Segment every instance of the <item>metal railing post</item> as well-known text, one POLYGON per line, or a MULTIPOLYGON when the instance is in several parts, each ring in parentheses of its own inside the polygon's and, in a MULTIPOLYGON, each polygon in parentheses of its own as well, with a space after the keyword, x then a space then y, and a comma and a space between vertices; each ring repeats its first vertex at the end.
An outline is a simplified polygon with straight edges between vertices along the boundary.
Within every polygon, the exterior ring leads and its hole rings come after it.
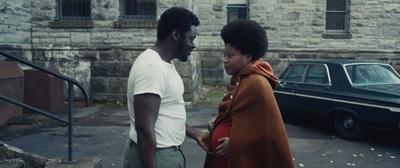
POLYGON ((72 161, 73 143, 73 102, 73 86, 72 82, 69 81, 68 84, 68 161, 72 161))
POLYGON ((23 103, 13 99, 8 98, 0 94, 0 100, 13 104, 17 106, 25 108, 53 119, 63 123, 68 124, 68 161, 72 161, 73 147, 73 120, 74 104, 73 99, 74 101, 73 88, 75 84, 82 92, 85 99, 86 106, 89 107, 89 96, 85 88, 75 80, 71 78, 58 73, 53 72, 22 58, 17 57, 0 51, 0 55, 28 66, 63 80, 68 82, 68 121, 50 113, 34 107, 23 103))

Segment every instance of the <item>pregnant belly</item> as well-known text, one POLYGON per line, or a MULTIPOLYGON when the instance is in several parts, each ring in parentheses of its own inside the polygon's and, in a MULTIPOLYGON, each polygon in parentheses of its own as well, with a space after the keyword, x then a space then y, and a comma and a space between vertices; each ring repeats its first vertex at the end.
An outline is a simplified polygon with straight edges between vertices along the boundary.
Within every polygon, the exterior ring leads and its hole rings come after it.
POLYGON ((217 140, 224 137, 228 137, 230 136, 231 122, 226 122, 228 123, 222 123, 220 124, 215 128, 211 138, 211 148, 214 153, 216 152, 216 147, 220 145, 222 143, 217 140))

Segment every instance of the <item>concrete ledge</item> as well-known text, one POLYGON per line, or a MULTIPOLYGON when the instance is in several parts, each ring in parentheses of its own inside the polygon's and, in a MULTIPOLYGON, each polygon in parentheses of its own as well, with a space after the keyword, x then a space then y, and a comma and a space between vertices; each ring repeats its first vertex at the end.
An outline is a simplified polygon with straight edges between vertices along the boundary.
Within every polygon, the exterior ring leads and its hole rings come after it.
POLYGON ((8 160, 0 160, 0 168, 24 168, 25 164, 24 161, 23 161, 19 159, 12 159, 8 160))
POLYGON ((14 159, 17 158, 24 161, 25 162, 25 166, 29 167, 33 167, 36 168, 36 167, 40 168, 45 166, 46 162, 48 162, 48 159, 46 158, 31 154, 27 153, 26 153, 22 150, 15 147, 10 146, 6 144, 0 144, 0 160, 6 159, 6 160, 10 159, 14 159))
POLYGON ((66 161, 66 159, 57 158, 48 162, 45 167, 46 168, 102 168, 102 160, 98 158, 79 158, 76 160, 70 162, 66 161))
POLYGON ((49 27, 52 28, 58 28, 62 29, 69 28, 93 28, 94 26, 93 21, 89 20, 80 21, 74 20, 63 20, 59 21, 50 21, 48 24, 49 27))
POLYGON ((49 159, 39 156, 27 153, 20 149, 4 144, 0 143, 0 168, 25 168, 23 167, 32 168, 102 168, 102 160, 98 158, 78 158, 76 160, 69 162, 63 158, 59 158, 49 159))
POLYGON ((121 21, 116 21, 113 23, 113 27, 116 28, 157 28, 157 26, 158 22, 155 20, 119 20, 121 21))
POLYGON ((97 106, 84 107, 80 108, 76 108, 76 111, 73 116, 74 119, 80 119, 91 116, 92 115, 98 112, 102 106, 100 105, 95 105, 97 106))

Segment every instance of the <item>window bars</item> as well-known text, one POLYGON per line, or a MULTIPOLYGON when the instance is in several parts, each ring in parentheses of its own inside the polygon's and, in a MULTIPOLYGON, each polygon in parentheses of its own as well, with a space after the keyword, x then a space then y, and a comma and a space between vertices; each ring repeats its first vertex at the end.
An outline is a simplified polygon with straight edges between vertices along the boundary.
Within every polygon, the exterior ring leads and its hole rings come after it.
POLYGON ((249 5, 247 0, 228 0, 227 9, 227 22, 229 23, 235 20, 242 19, 248 19, 249 11, 249 5))
POLYGON ((341 33, 347 33, 349 30, 349 15, 348 0, 327 0, 326 17, 326 29, 328 32, 341 33))
POLYGON ((156 0, 120 0, 121 8, 121 15, 120 19, 127 20, 144 20, 142 21, 151 20, 155 20, 156 18, 156 0))
POLYGON ((57 9, 58 7, 57 18, 60 20, 90 20, 91 18, 91 0, 57 0, 57 9))

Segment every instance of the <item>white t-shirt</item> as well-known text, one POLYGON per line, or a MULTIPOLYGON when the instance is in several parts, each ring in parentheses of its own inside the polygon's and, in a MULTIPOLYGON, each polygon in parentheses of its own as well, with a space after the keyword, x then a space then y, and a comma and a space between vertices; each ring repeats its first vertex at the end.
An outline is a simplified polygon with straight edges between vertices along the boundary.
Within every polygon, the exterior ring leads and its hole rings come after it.
POLYGON ((135 128, 135 119, 133 103, 134 101, 134 95, 146 93, 151 93, 159 95, 161 99, 158 118, 155 124, 155 131, 157 147, 160 148, 182 145, 185 137, 185 128, 186 118, 185 103, 183 99, 184 88, 182 80, 172 63, 168 63, 162 60, 160 56, 155 50, 147 49, 139 55, 131 69, 128 81, 127 90, 127 101, 131 124, 129 135, 132 141, 137 142, 137 134, 135 128))

